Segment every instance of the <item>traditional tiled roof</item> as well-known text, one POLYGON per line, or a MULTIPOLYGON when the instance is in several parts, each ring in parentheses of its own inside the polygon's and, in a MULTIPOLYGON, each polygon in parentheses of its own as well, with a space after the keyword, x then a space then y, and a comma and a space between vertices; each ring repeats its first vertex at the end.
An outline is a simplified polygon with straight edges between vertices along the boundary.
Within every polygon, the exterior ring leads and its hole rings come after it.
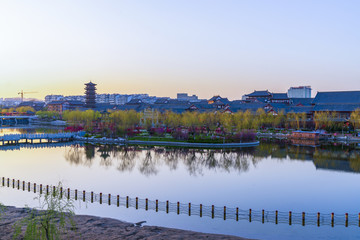
POLYGON ((131 105, 135 104, 136 105, 141 104, 144 102, 140 99, 132 99, 132 100, 125 104, 126 105, 131 105))
POLYGON ((98 84, 95 84, 90 81, 89 83, 85 83, 85 85, 92 86, 96 86, 98 84))
POLYGON ((215 101, 219 99, 223 99, 218 95, 214 96, 213 97, 208 100, 210 101, 215 101))
POLYGON ((311 114, 313 112, 313 108, 315 107, 311 106, 289 106, 289 107, 282 109, 284 110, 284 114, 291 113, 302 113, 311 114))
POLYGON ((252 97, 271 97, 271 93, 267 90, 263 91, 255 91, 252 93, 245 96, 252 97))
POLYGON ((93 110, 98 111, 105 111, 109 109, 113 109, 114 107, 115 106, 107 103, 97 103, 95 109, 93 110))
POLYGON ((170 99, 169 98, 168 104, 172 104, 183 105, 190 105, 190 102, 187 100, 170 99))
POLYGON ((360 104, 360 91, 339 91, 337 92, 318 92, 313 102, 315 104, 327 104, 331 103, 338 104, 360 104))
POLYGON ((213 102, 220 101, 226 104, 230 102, 228 99, 229 98, 223 98, 218 95, 217 96, 213 96, 210 100, 209 98, 209 101, 215 101, 213 102))
POLYGON ((201 112, 207 112, 214 111, 216 109, 212 104, 208 104, 207 102, 203 103, 195 103, 191 104, 194 105, 197 109, 198 107, 198 111, 201 112))
POLYGON ((173 104, 167 104, 165 105, 152 105, 151 107, 154 109, 158 110, 160 112, 171 111, 175 113, 182 113, 186 111, 189 107, 189 105, 173 104))
POLYGON ((158 98, 155 102, 155 104, 163 104, 168 103, 169 99, 170 98, 158 98))
POLYGON ((300 104, 304 106, 308 106, 312 105, 312 103, 314 99, 315 98, 291 98, 290 100, 292 105, 298 105, 300 104))
POLYGON ((289 105, 285 103, 270 103, 265 106, 269 106, 269 110, 272 108, 275 112, 279 113, 282 112, 285 114, 292 112, 295 113, 305 113, 310 114, 313 110, 313 106, 297 106, 289 105))
POLYGON ((235 101, 231 101, 230 104, 243 104, 246 102, 243 100, 233 100, 235 101))
POLYGON ((318 104, 314 107, 313 111, 328 111, 345 112, 350 112, 354 111, 359 108, 360 108, 360 103, 358 104, 318 104))
POLYGON ((267 105, 263 103, 245 103, 243 104, 229 104, 230 108, 231 111, 234 112, 242 111, 244 112, 248 110, 252 112, 256 112, 259 108, 263 108, 262 109, 267 105))
POLYGON ((257 97, 257 99, 256 97, 254 101, 256 102, 263 103, 267 103, 268 101, 268 99, 266 98, 261 97, 257 97))
POLYGON ((275 100, 287 100, 289 99, 287 95, 287 93, 272 93, 272 99, 275 100))
POLYGON ((142 108, 141 105, 137 105, 135 104, 133 105, 118 105, 114 107, 116 110, 120 110, 125 111, 130 110, 141 111, 142 108))

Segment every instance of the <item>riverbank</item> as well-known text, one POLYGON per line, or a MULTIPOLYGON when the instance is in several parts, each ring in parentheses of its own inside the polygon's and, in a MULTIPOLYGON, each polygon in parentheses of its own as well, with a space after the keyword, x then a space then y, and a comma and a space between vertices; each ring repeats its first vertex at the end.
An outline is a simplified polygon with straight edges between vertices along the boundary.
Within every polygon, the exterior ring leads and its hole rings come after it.
MULTIPOLYGON (((327 134, 329 135, 325 138, 320 140, 322 141, 331 142, 345 142, 356 143, 360 143, 360 137, 356 137, 349 134, 327 134)), ((283 140, 284 139, 295 139, 293 138, 292 138, 290 133, 279 133, 263 132, 265 133, 258 132, 257 135, 258 138, 270 138, 283 140)), ((299 139, 297 140, 301 140, 303 139, 299 139)), ((308 139, 306 140, 310 140, 312 139, 308 139)))
POLYGON ((136 145, 159 146, 181 147, 198 148, 230 148, 253 147, 259 145, 259 141, 239 143, 202 143, 178 141, 159 141, 147 140, 149 141, 141 140, 129 140, 121 138, 114 139, 105 137, 101 138, 90 138, 78 136, 75 135, 74 138, 75 140, 87 142, 92 143, 102 143, 111 144, 132 145, 136 145))
POLYGON ((130 145, 138 145, 159 146, 172 146, 176 147, 205 148, 233 148, 250 147, 254 147, 259 145, 259 141, 254 142, 242 143, 196 143, 180 142, 176 142, 156 141, 146 141, 132 140, 128 140, 126 143, 130 145))
MULTIPOLYGON (((204 239, 213 240, 217 239, 240 240, 247 240, 244 238, 233 236, 214 234, 209 234, 177 229, 153 226, 144 226, 140 223, 134 224, 114 219, 83 215, 77 215, 73 217, 76 224, 76 231, 69 231, 61 236, 64 239, 85 239, 89 240, 94 239, 98 240, 102 239, 106 240, 119 239, 147 239, 151 240, 166 239, 181 239, 185 240, 198 239, 204 239)), ((14 232, 14 224, 29 215, 28 210, 23 208, 7 207, 0 218, 0 239, 4 240, 8 240, 12 239, 14 232)))

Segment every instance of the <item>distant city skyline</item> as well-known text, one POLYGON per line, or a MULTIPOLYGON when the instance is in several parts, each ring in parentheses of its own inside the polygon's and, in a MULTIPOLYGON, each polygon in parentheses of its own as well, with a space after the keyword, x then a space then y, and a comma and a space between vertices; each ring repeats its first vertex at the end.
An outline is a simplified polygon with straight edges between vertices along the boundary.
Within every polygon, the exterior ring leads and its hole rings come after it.
POLYGON ((162 1, 158 0, 100 1, 83 0, 75 1, 65 0, 26 2, 3 0, 0 4, 0 98, 18 97, 18 92, 38 92, 23 97, 43 99, 48 94, 84 95, 83 83, 91 81, 98 83, 98 93, 114 93, 127 94, 146 93, 153 96, 175 98, 177 93, 184 92, 208 99, 217 94, 232 99, 241 99, 242 95, 257 90, 268 90, 272 92, 285 92, 291 87, 311 85, 313 97, 318 91, 360 90, 360 63, 359 59, 360 25, 360 1, 311 0, 299 0, 289 1, 281 0, 267 1, 263 0, 241 1, 234 0, 162 1))

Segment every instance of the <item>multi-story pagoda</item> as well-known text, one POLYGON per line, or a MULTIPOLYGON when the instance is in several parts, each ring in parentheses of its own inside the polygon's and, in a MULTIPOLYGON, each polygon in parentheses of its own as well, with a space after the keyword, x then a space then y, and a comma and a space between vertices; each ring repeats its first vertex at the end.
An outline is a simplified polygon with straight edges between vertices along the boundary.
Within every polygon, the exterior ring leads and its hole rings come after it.
POLYGON ((90 108, 95 108, 96 106, 96 84, 95 84, 90 81, 90 82, 85 84, 85 107, 90 108))

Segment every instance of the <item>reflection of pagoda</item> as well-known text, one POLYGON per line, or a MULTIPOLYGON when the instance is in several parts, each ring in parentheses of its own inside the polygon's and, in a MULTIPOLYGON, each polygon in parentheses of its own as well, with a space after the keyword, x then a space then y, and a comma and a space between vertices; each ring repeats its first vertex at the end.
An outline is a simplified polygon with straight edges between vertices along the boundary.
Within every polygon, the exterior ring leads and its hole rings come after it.
POLYGON ((90 81, 90 82, 85 84, 86 87, 85 88, 85 107, 90 108, 95 108, 96 102, 96 84, 95 84, 90 81))

